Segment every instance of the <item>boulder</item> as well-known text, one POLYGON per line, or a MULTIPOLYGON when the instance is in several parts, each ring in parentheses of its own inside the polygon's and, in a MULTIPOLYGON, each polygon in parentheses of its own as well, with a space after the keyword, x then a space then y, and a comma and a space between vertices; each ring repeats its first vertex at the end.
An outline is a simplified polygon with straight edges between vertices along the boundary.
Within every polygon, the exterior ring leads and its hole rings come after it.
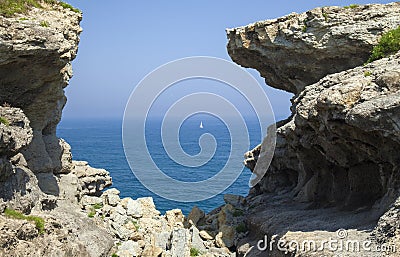
POLYGON ((187 217, 187 219, 188 223, 192 223, 193 225, 197 225, 198 221, 205 217, 205 212, 196 206, 194 206, 191 211, 187 217))

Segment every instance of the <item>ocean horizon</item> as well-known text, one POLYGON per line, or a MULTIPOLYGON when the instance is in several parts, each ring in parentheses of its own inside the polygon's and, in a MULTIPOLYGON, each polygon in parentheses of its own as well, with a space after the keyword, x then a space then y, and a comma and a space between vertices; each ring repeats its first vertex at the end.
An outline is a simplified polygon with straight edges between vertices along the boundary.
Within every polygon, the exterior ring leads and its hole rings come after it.
MULTIPOLYGON (((66 140, 71 145, 73 160, 87 161, 92 167, 107 169, 114 180, 111 188, 117 188, 120 192, 120 198, 128 197, 135 198, 152 196, 157 208, 163 213, 168 210, 180 208, 186 216, 195 205, 207 213, 224 204, 223 194, 232 194, 246 196, 249 191, 249 180, 252 172, 243 166, 240 175, 234 183, 221 193, 209 199, 197 202, 179 202, 166 199, 155 194, 143 186, 131 170, 125 155, 122 139, 122 119, 104 119, 94 118, 92 119, 70 118, 61 120, 57 130, 57 136, 66 140)), ((188 155, 195 155, 200 152, 199 137, 206 132, 214 136, 217 146, 215 154, 207 163, 200 167, 194 168, 182 166, 172 160, 164 150, 160 134, 161 118, 151 118, 146 124, 146 142, 152 158, 158 167, 167 175, 175 179, 183 181, 198 181, 208 179, 217 173, 224 165, 229 157, 233 162, 242 163, 244 153, 240 156, 228 156, 233 146, 241 142, 231 142, 229 131, 225 124, 214 117, 200 116, 191 117, 182 124, 179 134, 181 147, 188 155), (201 122, 204 128, 200 128, 201 122)), ((250 150, 259 144, 261 132, 256 119, 246 119, 249 134, 250 150)), ((177 190, 176 194, 184 194, 191 193, 177 190)))

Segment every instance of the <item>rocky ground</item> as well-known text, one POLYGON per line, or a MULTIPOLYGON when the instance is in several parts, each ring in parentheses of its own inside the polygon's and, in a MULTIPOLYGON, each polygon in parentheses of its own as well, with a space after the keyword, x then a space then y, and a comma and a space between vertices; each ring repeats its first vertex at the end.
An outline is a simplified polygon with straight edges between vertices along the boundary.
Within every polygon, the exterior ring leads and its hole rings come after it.
POLYGON ((246 154, 245 164, 257 175, 268 169, 265 176, 246 198, 226 194, 224 205, 207 214, 195 207, 186 218, 180 210, 171 210, 162 215, 156 208, 151 198, 121 199, 117 189, 106 189, 113 183, 108 171, 91 167, 85 162, 73 161, 68 143, 56 137, 56 130, 66 98, 63 91, 72 75, 71 62, 75 57, 78 48, 81 14, 57 5, 43 4, 42 8, 33 8, 28 13, 0 18, 0 211, 0 256, 161 256, 165 257, 208 256, 317 256, 338 254, 344 256, 397 256, 400 249, 400 181, 399 177, 400 123, 400 53, 363 65, 382 34, 400 25, 400 4, 318 8, 302 14, 292 14, 278 19, 259 22, 243 27, 228 30, 228 51, 233 60, 242 66, 256 68, 271 86, 294 93, 291 117, 277 123, 277 143, 271 166, 266 167, 266 156, 272 154, 268 135, 264 142, 246 154), (397 247, 397 252, 377 252, 363 248, 358 251, 333 251, 325 246, 322 250, 306 251, 295 247, 291 242, 315 241, 317 244, 329 239, 365 242, 374 250, 383 245, 397 247))

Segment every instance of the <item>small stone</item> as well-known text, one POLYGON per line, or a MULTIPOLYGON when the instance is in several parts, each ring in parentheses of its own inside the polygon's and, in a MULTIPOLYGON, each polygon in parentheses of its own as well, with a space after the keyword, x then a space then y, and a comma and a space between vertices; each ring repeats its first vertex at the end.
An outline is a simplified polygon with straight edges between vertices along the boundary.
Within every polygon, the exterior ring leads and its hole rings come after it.
POLYGON ((233 246, 236 233, 235 228, 231 226, 227 226, 225 225, 220 228, 220 231, 216 236, 215 240, 218 247, 225 247, 229 248, 233 246))
POLYGON ((171 256, 174 257, 185 257, 190 255, 190 249, 189 245, 190 237, 189 231, 186 229, 180 228, 178 229, 174 229, 172 233, 171 246, 171 256))
POLYGON ((201 251, 199 252, 204 252, 206 251, 206 247, 205 247, 204 243, 199 234, 199 230, 194 226, 192 226, 190 230, 191 232, 191 239, 192 247, 196 248, 197 249, 201 251))
POLYGON ((198 225, 196 224, 200 221, 199 220, 205 217, 205 212, 196 206, 194 206, 188 216, 187 219, 190 223, 190 220, 193 224, 194 225, 198 225))
POLYGON ((235 207, 239 207, 244 205, 245 201, 245 198, 243 196, 230 194, 225 194, 224 196, 224 200, 226 204, 229 204, 235 207))
MULTIPOLYGON (((138 243, 131 240, 129 240, 124 242, 117 248, 122 252, 123 250, 125 254, 125 251, 129 253, 130 255, 130 257, 135 256, 140 256, 141 250, 138 243)), ((118 252, 117 251, 117 255, 122 256, 118 254, 118 252)))
POLYGON ((179 209, 175 209, 166 212, 165 216, 169 226, 172 228, 177 227, 183 227, 184 217, 182 211, 179 209))
POLYGON ((119 190, 115 188, 112 188, 107 190, 102 194, 107 195, 119 195, 120 193, 120 191, 119 190))
POLYGON ((205 240, 213 240, 214 238, 206 231, 203 230, 199 232, 200 237, 204 239, 205 240))
POLYGON ((131 216, 135 218, 141 218, 143 215, 142 206, 139 201, 136 200, 136 201, 130 198, 126 199, 128 200, 123 199, 126 201, 126 207, 125 207, 127 211, 127 215, 131 216))
POLYGON ((165 250, 169 248, 170 246, 170 242, 171 232, 168 232, 164 231, 166 232, 157 233, 155 236, 155 244, 156 246, 161 248, 165 250))
POLYGON ((88 206, 94 205, 97 204, 102 204, 103 202, 103 200, 99 197, 84 195, 86 196, 83 196, 81 200, 81 204, 83 207, 88 206))
POLYGON ((111 206, 117 206, 120 201, 120 199, 119 195, 115 194, 108 194, 104 195, 104 204, 107 204, 111 206))

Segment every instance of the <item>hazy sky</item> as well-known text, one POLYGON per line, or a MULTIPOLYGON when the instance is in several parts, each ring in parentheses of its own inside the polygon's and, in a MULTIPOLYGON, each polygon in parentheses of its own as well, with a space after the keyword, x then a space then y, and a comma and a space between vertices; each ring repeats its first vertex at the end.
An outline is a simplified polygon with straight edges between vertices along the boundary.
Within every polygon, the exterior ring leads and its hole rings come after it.
MULTIPOLYGON (((225 29, 249 24, 256 21, 274 18, 294 12, 302 12, 318 6, 359 4, 370 3, 372 1, 343 0, 287 1, 289 0, 273 1, 260 0, 250 1, 221 0, 181 1, 147 1, 125 0, 112 1, 98 0, 94 1, 68 0, 68 2, 83 11, 83 20, 81 24, 83 31, 77 59, 73 62, 74 76, 66 90, 68 102, 63 114, 64 118, 110 117, 121 118, 127 101, 131 92, 137 83, 147 74, 159 66, 176 59, 192 56, 212 56, 230 60, 226 48, 226 38, 225 29)), ((290 94, 266 86, 263 79, 258 76, 258 72, 251 71, 259 82, 264 85, 276 116, 283 117, 289 114, 290 94)), ((388 3, 392 1, 374 1, 378 3, 388 3)))

